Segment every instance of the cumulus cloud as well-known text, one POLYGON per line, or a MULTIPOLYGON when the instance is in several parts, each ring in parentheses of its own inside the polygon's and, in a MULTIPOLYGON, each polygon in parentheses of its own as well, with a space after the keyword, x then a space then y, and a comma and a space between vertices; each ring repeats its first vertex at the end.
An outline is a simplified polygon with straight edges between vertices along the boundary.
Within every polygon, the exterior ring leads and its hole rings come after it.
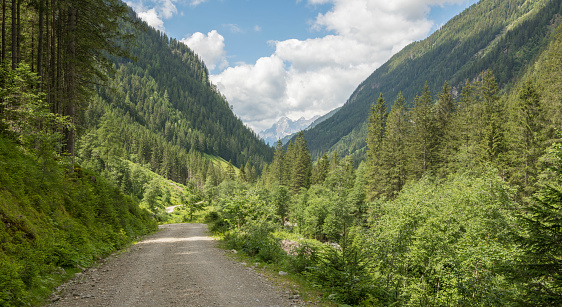
MULTIPOLYGON (((179 12, 175 4, 178 0, 160 0, 146 1, 149 6, 146 6, 145 2, 141 0, 127 1, 126 4, 133 8, 139 17, 144 21, 150 26, 156 29, 161 31, 165 31, 164 20, 172 17, 179 12)), ((205 0, 199 0, 200 2, 205 0)))
POLYGON ((427 18, 431 6, 467 2, 464 0, 307 0, 309 5, 332 4, 331 10, 317 16, 311 26, 311 30, 327 30, 330 34, 319 38, 303 40, 294 39, 270 42, 275 48, 275 52, 269 57, 262 58, 253 65, 243 64, 229 68, 217 75, 212 75, 211 79, 234 107, 234 111, 256 132, 269 127, 281 116, 287 116, 295 119, 303 116, 309 118, 315 115, 321 115, 343 104, 349 97, 358 84, 395 53, 413 41, 426 38, 434 23, 427 18))
POLYGON ((158 30, 163 31, 165 30, 163 21, 158 14, 154 8, 148 10, 144 11, 137 12, 138 17, 144 21, 150 26, 158 30))
POLYGON ((210 71, 216 68, 223 69, 228 66, 228 62, 226 56, 224 37, 215 30, 213 30, 206 35, 199 32, 193 34, 181 40, 185 44, 201 56, 201 57, 210 71))

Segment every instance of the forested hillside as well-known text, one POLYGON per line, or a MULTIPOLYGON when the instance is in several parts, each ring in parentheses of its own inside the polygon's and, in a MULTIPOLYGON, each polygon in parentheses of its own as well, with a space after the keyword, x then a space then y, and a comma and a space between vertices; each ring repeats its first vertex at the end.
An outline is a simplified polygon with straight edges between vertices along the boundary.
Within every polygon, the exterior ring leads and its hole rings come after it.
POLYGON ((110 64, 105 55, 123 56, 128 52, 123 46, 130 43, 130 36, 118 31, 121 24, 130 22, 126 8, 121 1, 2 1, 2 24, 0 78, 0 222, 0 306, 26 306, 42 304, 56 286, 76 273, 136 239, 157 229, 157 225, 150 212, 140 208, 137 200, 123 193, 122 189, 91 170, 84 169, 75 163, 75 141, 81 126, 81 114, 94 93, 94 85, 104 81, 110 64))
POLYGON ((415 98, 427 81, 429 93, 437 94, 446 80, 452 88, 453 98, 458 98, 467 80, 471 82, 480 78, 483 72, 487 70, 493 71, 500 90, 508 89, 522 76, 526 67, 534 62, 539 52, 545 48, 560 20, 562 9, 560 1, 552 0, 535 1, 519 0, 485 0, 471 6, 425 40, 412 43, 394 56, 360 84, 340 111, 331 118, 305 133, 313 158, 319 158, 322 153, 336 150, 340 155, 355 154, 358 161, 365 158, 366 121, 369 108, 381 92, 387 100, 386 108, 390 109, 394 100, 401 92, 407 107, 411 107, 415 98))
POLYGON ((133 46, 130 51, 130 56, 114 58, 115 75, 106 86, 97 87, 97 94, 85 110, 84 123, 84 137, 79 140, 78 156, 85 165, 110 177, 116 177, 120 185, 129 186, 133 183, 141 187, 147 182, 134 182, 120 160, 129 160, 144 166, 165 177, 183 184, 188 183, 202 187, 210 177, 210 183, 215 185, 224 177, 218 165, 212 163, 205 155, 218 156, 238 167, 243 167, 256 174, 260 172, 264 164, 272 159, 273 150, 262 141, 235 116, 226 100, 208 80, 208 72, 204 64, 196 54, 183 44, 143 24, 139 29, 128 27, 128 33, 134 34, 133 46))

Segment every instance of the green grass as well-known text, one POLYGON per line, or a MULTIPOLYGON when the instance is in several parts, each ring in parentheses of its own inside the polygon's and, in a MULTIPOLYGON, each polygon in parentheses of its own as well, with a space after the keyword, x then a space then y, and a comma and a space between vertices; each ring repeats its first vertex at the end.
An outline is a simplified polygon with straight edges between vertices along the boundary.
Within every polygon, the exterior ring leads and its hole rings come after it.
POLYGON ((190 212, 188 206, 176 207, 173 212, 169 214, 167 220, 161 223, 163 224, 182 223, 205 223, 205 219, 210 209, 206 207, 201 210, 195 211, 191 217, 190 212))
POLYGON ((12 142, 0 137, 0 210, 0 302, 0 306, 28 306, 42 303, 52 292, 55 286, 69 278, 82 267, 91 266, 98 260, 127 245, 134 240, 157 229, 157 225, 148 211, 139 208, 138 203, 107 182, 101 177, 77 166, 71 173, 62 159, 47 159, 41 163, 34 157, 28 155, 12 142))

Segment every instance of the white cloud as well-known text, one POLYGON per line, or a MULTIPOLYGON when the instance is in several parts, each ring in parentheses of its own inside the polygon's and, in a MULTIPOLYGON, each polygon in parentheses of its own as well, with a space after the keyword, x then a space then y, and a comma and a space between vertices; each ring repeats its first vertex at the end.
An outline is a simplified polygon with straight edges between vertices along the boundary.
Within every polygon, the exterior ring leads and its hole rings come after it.
POLYGON ((185 44, 197 53, 202 58, 209 70, 212 70, 216 68, 223 69, 228 66, 228 62, 226 56, 224 37, 215 30, 213 30, 206 35, 199 32, 193 34, 181 40, 185 44))
POLYGON ((247 123, 275 118, 284 111, 283 106, 277 105, 283 101, 283 97, 287 91, 287 84, 286 79, 288 75, 286 68, 282 60, 276 56, 260 58, 255 65, 242 65, 228 68, 219 75, 212 76, 212 80, 217 86, 221 92, 235 98, 234 112, 238 114, 244 114, 243 120, 247 123))
POLYGON ((270 57, 262 58, 253 65, 243 64, 229 68, 217 75, 211 76, 211 80, 227 98, 243 121, 256 131, 267 128, 283 115, 294 119, 304 116, 308 118, 325 113, 343 104, 349 97, 358 84, 395 53, 413 41, 426 38, 434 23, 427 18, 431 5, 441 5, 466 2, 464 0, 307 0, 309 5, 332 4, 332 8, 328 12, 318 15, 312 24, 312 30, 327 30, 330 34, 319 38, 303 40, 294 39, 270 42, 275 48, 275 52, 270 57))
POLYGON ((191 0, 190 3, 190 5, 194 7, 207 1, 208 0, 191 0))
POLYGON ((227 29, 232 33, 243 33, 243 30, 236 24, 223 24, 223 27, 227 29))
POLYGON ((155 9, 156 8, 153 8, 146 11, 137 12, 138 17, 144 21, 150 26, 158 30, 163 31, 165 30, 163 21, 159 16, 155 9))
POLYGON ((163 18, 168 19, 172 17, 177 13, 177 9, 174 3, 177 0, 164 0, 160 2, 160 4, 159 9, 163 18))
POLYGON ((137 15, 150 26, 156 29, 161 31, 165 31, 164 20, 172 17, 178 13, 177 8, 175 4, 178 0, 157 0, 149 1, 152 7, 153 8, 147 8, 142 0, 137 0, 133 2, 126 2, 129 6, 133 8, 137 15))

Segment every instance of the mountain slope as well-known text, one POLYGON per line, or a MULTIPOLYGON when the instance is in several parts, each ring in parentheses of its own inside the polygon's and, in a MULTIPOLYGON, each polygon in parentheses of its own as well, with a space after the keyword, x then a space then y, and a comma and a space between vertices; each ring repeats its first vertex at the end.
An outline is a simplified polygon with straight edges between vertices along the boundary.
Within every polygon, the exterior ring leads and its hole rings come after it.
POLYGON ((272 159, 273 149, 261 140, 235 116, 226 100, 209 81, 207 69, 201 59, 185 45, 136 20, 143 25, 141 30, 128 26, 126 30, 135 35, 135 45, 131 47, 131 58, 113 58, 116 75, 108 81, 107 87, 97 87, 97 96, 90 104, 85 112, 83 136, 78 143, 79 162, 96 171, 118 178, 118 184, 125 184, 128 171, 118 159, 128 160, 145 166, 155 172, 179 183, 193 182, 202 187, 210 175, 216 181, 220 175, 206 155, 219 156, 237 166, 250 165, 259 171, 264 164, 272 159))
POLYGON ((453 94, 458 95, 463 84, 468 80, 474 80, 484 71, 488 69, 493 71, 501 88, 506 88, 522 75, 526 67, 533 62, 538 53, 549 41, 552 30, 559 21, 562 10, 560 1, 552 0, 535 1, 517 0, 483 0, 469 8, 451 20, 439 30, 423 41, 412 43, 394 56, 360 84, 342 108, 332 118, 304 133, 314 158, 327 151, 333 151, 337 147, 344 149, 339 155, 351 154, 365 147, 366 131, 366 121, 371 105, 382 91, 388 107, 400 91, 409 104, 418 92, 427 81, 430 91, 435 95, 446 80, 453 88, 453 94))
POLYGON ((21 145, 0 135, 0 219, 0 306, 32 306, 44 304, 42 300, 49 295, 55 286, 77 272, 81 272, 80 268, 92 265, 98 260, 125 246, 138 237, 157 230, 157 225, 148 211, 140 208, 136 202, 102 177, 77 167, 72 174, 57 158, 42 162, 21 148, 21 145))

